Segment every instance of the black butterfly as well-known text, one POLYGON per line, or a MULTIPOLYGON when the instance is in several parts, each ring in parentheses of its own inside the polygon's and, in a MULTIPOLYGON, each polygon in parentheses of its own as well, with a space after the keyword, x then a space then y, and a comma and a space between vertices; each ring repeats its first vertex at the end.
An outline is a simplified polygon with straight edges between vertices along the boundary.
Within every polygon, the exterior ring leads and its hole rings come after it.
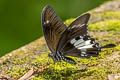
POLYGON ((104 46, 100 46, 99 43, 96 42, 94 38, 92 38, 87 34, 88 26, 87 24, 91 14, 87 13, 79 17, 74 21, 67 27, 66 26, 59 17, 53 9, 52 7, 48 6, 47 6, 43 9, 42 14, 42 25, 44 36, 49 48, 51 51, 52 53, 48 55, 55 61, 65 61, 72 64, 76 64, 76 62, 72 59, 66 56, 80 57, 87 58, 91 57, 95 57, 98 56, 101 51, 102 48, 110 48, 116 46, 113 44, 109 44, 104 46))

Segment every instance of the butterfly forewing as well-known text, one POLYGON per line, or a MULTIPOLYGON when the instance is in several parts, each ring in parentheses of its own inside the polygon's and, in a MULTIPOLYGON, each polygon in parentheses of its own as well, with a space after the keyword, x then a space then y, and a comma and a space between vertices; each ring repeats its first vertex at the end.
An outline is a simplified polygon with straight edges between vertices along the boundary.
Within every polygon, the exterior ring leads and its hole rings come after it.
POLYGON ((55 53, 56 51, 57 46, 60 38, 63 33, 66 29, 67 27, 66 26, 59 17, 53 9, 54 8, 49 7, 51 6, 47 6, 43 9, 42 14, 42 24, 44 36, 48 45, 49 49, 53 52, 55 53))

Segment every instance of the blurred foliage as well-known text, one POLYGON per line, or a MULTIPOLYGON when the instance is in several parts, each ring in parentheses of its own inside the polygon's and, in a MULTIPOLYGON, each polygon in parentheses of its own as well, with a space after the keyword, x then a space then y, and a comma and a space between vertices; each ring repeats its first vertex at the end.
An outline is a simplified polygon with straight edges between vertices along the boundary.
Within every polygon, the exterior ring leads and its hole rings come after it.
POLYGON ((95 30, 104 31, 109 31, 116 30, 114 31, 119 32, 120 28, 120 22, 119 24, 120 20, 109 20, 107 21, 106 19, 106 21, 93 24, 90 25, 90 30, 97 31, 95 30), (111 24, 110 25, 110 23, 111 23, 111 24), (113 25, 114 25, 114 26, 113 27, 113 25), (102 27, 99 27, 100 26, 102 27))
POLYGON ((40 17, 42 9, 45 5, 51 5, 62 19, 63 21, 69 18, 76 17, 85 12, 94 8, 98 6, 107 0, 74 0, 54 0, 0 0, 0 38, 0 56, 4 55, 4 54, 9 52, 13 50, 14 49, 19 48, 19 47, 24 45, 42 36, 41 25, 41 17, 40 17))

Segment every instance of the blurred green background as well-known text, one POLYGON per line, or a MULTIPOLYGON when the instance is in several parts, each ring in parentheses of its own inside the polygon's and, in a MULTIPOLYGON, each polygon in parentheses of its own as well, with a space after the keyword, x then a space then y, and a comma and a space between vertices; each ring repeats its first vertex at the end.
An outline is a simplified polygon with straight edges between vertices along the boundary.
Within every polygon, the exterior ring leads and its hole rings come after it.
POLYGON ((76 17, 85 12, 99 6, 99 5, 103 3, 108 0, 0 0, 0 56, 3 56, 4 54, 9 52, 26 44, 32 41, 37 39, 42 36, 41 25, 41 14, 42 8, 46 5, 50 5, 54 8, 57 13, 61 18, 64 22, 67 19, 76 17))

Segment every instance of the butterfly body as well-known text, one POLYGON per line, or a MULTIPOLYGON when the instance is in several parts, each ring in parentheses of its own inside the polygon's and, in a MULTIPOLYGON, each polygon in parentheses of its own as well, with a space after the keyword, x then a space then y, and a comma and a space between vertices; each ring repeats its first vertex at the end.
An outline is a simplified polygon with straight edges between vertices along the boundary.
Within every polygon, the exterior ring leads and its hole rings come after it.
POLYGON ((102 48, 110 48, 116 46, 113 44, 109 44, 104 46, 100 46, 99 43, 96 42, 94 38, 90 37, 88 34, 88 26, 87 24, 91 14, 87 13, 79 17, 74 21, 67 27, 62 21, 53 9, 52 7, 48 6, 47 6, 43 9, 42 14, 42 27, 45 39, 51 52, 53 52, 48 56, 50 57, 55 61, 53 62, 60 61, 58 62, 65 61, 72 64, 76 64, 76 62, 72 59, 70 57, 66 57, 69 56, 78 57, 87 58, 99 56, 99 52, 100 53, 102 48))

